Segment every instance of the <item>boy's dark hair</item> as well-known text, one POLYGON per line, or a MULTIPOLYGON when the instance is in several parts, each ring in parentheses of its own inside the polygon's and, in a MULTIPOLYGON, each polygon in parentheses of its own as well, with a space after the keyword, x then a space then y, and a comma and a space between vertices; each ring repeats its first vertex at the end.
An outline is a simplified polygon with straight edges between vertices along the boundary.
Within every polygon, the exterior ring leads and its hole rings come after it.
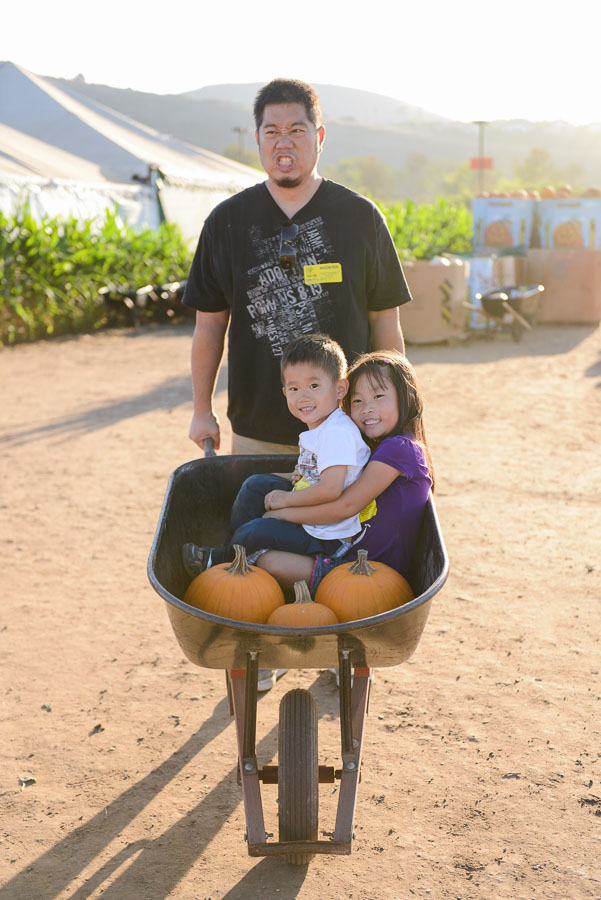
POLYGON ((319 334, 306 334, 295 339, 285 346, 281 360, 280 370, 283 382, 286 367, 297 364, 308 363, 313 363, 323 370, 335 381, 345 377, 347 369, 347 362, 341 346, 327 335, 319 334))
POLYGON ((262 123, 265 105, 291 103, 300 103, 304 106, 309 119, 315 127, 320 127, 322 114, 318 95, 311 86, 304 82, 295 79, 277 78, 262 87, 258 92, 255 99, 253 110, 256 126, 258 130, 262 123))

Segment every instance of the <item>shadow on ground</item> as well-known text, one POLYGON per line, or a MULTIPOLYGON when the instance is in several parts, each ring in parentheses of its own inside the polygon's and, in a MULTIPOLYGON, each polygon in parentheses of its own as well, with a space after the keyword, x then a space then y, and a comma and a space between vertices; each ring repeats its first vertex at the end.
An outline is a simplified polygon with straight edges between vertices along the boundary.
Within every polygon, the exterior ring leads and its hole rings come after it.
POLYGON ((585 340, 599 328, 594 325, 539 325, 524 334, 520 342, 513 341, 510 336, 503 334, 494 334, 488 337, 477 333, 470 334, 467 339, 454 344, 407 344, 407 355, 414 364, 426 363, 470 365, 480 363, 488 363, 504 359, 537 356, 553 356, 568 353, 585 340))
MULTIPOLYGON (((70 416, 63 417, 42 425, 7 433, 0 437, 0 443, 21 446, 37 440, 57 438, 56 443, 64 443, 86 433, 92 432, 115 425, 119 422, 159 410, 168 411, 192 401, 191 380, 189 376, 172 378, 145 393, 94 407, 70 416)), ((222 367, 217 381, 216 392, 224 391, 227 386, 227 369, 222 367)))
MULTIPOLYGON (((106 900, 127 900, 142 896, 147 900, 166 899, 197 861, 242 801, 241 788, 237 785, 237 763, 214 789, 168 829, 151 838, 130 842, 104 862, 83 884, 69 895, 70 900, 84 900, 99 889, 106 900)), ((172 756, 126 791, 86 823, 80 826, 0 888, 0 900, 41 897, 51 900, 66 890, 127 828, 134 819, 155 799, 196 755, 231 722, 228 699, 224 698, 217 705, 208 719, 172 756)), ((263 886, 277 886, 283 900, 294 900, 304 880, 308 866, 291 866, 283 858, 273 857, 262 860, 224 895, 224 900, 242 900, 261 895, 263 886)), ((321 672, 311 687, 317 697, 320 717, 338 716, 338 692, 329 673, 321 672)), ((256 744, 260 763, 272 758, 277 746, 277 725, 256 744)), ((247 855, 241 829, 240 838, 240 855, 247 855)))
MULTIPOLYGON (((18 898, 54 898, 66 889, 128 826, 160 793, 205 746, 230 724, 228 698, 223 698, 200 728, 176 752, 87 822, 80 826, 0 888, 0 900, 14 900, 18 898)), ((86 898, 129 859, 134 861, 102 895, 130 900, 134 897, 166 897, 169 891, 184 875, 236 807, 230 782, 235 779, 235 768, 192 810, 174 826, 156 838, 130 843, 101 866, 71 898, 86 898), (203 807, 219 811, 221 815, 211 817, 212 828, 205 826, 187 829, 186 825, 195 825, 203 807), (140 885, 147 880, 153 887, 152 891, 140 893, 140 885)))
POLYGON ((600 359, 586 370, 585 373, 588 377, 599 379, 595 385, 597 388, 601 388, 601 356, 600 359))

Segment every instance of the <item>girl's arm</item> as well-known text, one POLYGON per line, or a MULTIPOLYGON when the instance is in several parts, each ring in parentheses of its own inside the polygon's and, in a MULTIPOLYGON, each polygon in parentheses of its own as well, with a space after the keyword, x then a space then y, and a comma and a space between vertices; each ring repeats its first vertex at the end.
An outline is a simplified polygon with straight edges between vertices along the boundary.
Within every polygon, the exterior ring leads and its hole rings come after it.
MULTIPOLYGON (((288 507, 267 512, 266 517, 277 518, 282 520, 300 524, 333 524, 357 514, 369 503, 378 496, 398 477, 403 475, 397 469, 385 463, 377 461, 373 461, 368 463, 366 468, 359 478, 344 491, 338 499, 318 506, 302 507, 288 507)), ((302 495, 303 491, 297 493, 302 495)))

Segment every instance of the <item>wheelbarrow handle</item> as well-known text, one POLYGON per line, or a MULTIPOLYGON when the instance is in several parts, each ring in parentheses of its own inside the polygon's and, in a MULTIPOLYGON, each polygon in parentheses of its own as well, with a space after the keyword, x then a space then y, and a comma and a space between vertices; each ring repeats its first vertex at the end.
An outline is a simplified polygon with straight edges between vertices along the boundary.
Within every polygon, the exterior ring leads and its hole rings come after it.
POLYGON ((214 442, 212 438, 205 438, 203 442, 203 448, 205 457, 212 457, 217 455, 214 446, 214 442))

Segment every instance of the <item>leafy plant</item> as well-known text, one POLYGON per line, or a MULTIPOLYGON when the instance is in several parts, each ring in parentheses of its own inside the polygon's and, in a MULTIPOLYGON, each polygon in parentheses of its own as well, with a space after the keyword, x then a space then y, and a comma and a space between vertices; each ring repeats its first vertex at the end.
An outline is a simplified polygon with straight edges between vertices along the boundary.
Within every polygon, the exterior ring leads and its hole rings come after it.
POLYGON ((9 219, 0 213, 0 343, 7 344, 103 327, 106 323, 106 309, 98 290, 106 284, 140 286, 146 283, 156 284, 185 278, 190 264, 190 253, 177 226, 165 222, 156 230, 149 229, 137 232, 121 222, 115 212, 108 212, 103 223, 81 222, 73 218, 44 218, 38 222, 26 206, 9 219))
POLYGON ((467 254, 471 252, 473 223, 472 212, 462 205, 456 205, 440 198, 433 203, 418 205, 410 201, 381 207, 389 226, 395 246, 401 259, 429 259, 444 253, 467 254))

